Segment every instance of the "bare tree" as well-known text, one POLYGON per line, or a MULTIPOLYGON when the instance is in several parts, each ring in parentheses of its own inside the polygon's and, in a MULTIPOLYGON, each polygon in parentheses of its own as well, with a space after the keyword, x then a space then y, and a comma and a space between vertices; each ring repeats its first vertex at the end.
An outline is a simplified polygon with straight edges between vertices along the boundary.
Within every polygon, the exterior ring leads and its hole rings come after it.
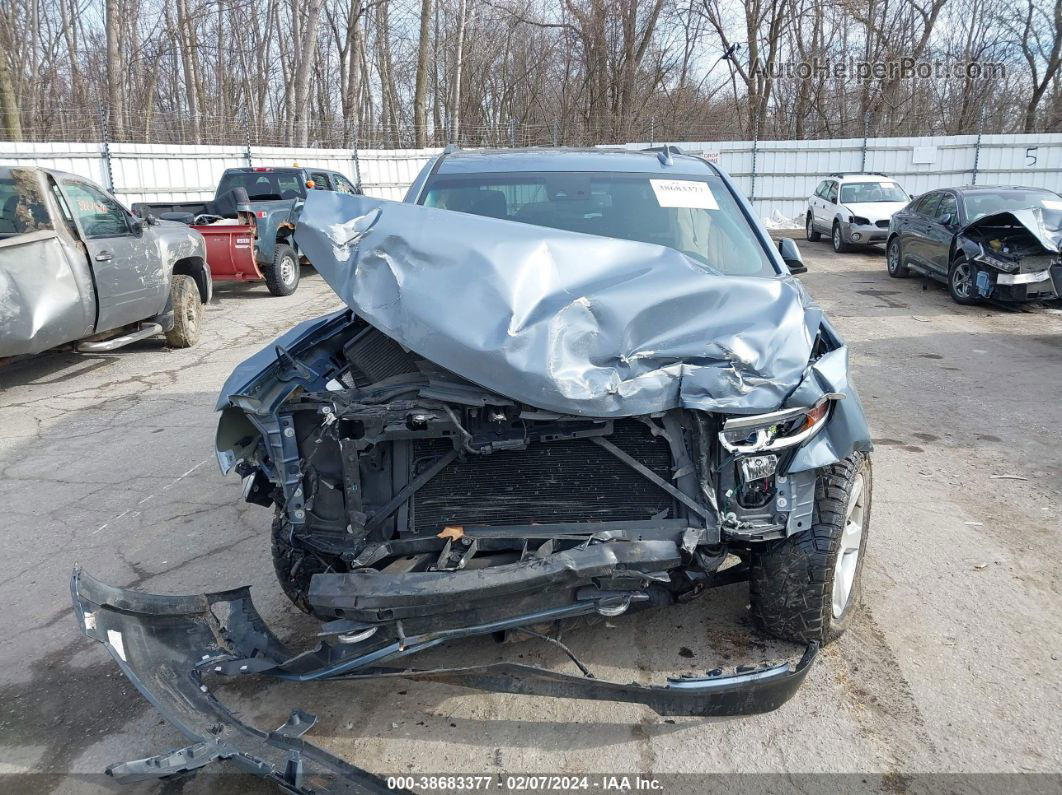
POLYGON ((460 133, 461 87, 463 72, 463 53, 467 6, 467 0, 460 0, 457 28, 456 47, 456 53, 454 62, 453 91, 451 106, 449 139, 452 143, 458 140, 460 133))
POLYGON ((415 136, 415 146, 419 148, 425 147, 427 143, 427 79, 430 45, 430 29, 432 10, 431 0, 421 0, 420 25, 413 109, 415 136))
POLYGON ((294 92, 292 104, 292 114, 296 145, 306 146, 308 142, 311 111, 309 100, 312 63, 316 46, 320 17, 325 0, 309 0, 302 9, 300 23, 301 33, 294 78, 294 92))
POLYGON ((790 138, 1042 130, 1062 128, 1062 0, 905 0, 526 0, 129 0, 3 0, 0 4, 0 137, 97 139, 99 110, 109 112, 116 133, 126 140, 344 146, 419 146, 448 139, 470 144, 591 144, 628 140, 716 140, 749 136, 790 138), (778 71, 785 63, 890 62, 903 58, 958 64, 973 62, 1002 64, 1006 72, 950 73, 915 79, 891 73, 852 80, 816 71, 799 79, 778 71))
POLYGON ((1034 132, 1038 107, 1044 95, 1058 74, 1062 60, 1062 0, 1054 0, 1053 8, 1048 4, 1041 4, 1034 0, 1026 0, 1026 5, 1020 17, 1021 45, 1022 54, 1028 66, 1032 90, 1025 108, 1023 132, 1034 132))
POLYGON ((6 56, 0 53, 0 119, 3 123, 2 128, 8 140, 15 141, 22 141, 22 136, 20 114, 14 87, 6 56))

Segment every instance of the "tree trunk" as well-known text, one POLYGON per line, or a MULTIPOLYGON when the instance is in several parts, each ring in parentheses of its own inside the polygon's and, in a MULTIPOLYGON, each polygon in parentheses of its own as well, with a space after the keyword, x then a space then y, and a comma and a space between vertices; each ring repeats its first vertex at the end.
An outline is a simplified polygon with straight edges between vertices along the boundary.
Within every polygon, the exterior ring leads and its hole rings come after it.
POLYGON ((310 82, 317 39, 320 16, 325 0, 309 0, 305 8, 302 26, 302 37, 294 81, 293 114, 296 146, 304 147, 308 145, 309 137, 309 126, 312 115, 309 99, 310 82))
POLYGON ((453 93, 449 141, 456 144, 459 139, 460 129, 461 89, 463 62, 463 48, 467 9, 467 0, 460 0, 453 82, 453 93))
POLYGON ((390 37, 389 22, 389 0, 384 0, 377 5, 376 32, 376 42, 378 58, 378 66, 381 82, 381 123, 388 128, 385 132, 385 137, 395 149, 401 146, 398 100, 393 74, 389 41, 390 37))
MULTIPOLYGON (((176 0, 178 38, 181 51, 181 60, 185 83, 185 91, 192 143, 197 144, 201 142, 201 127, 199 97, 199 93, 197 89, 196 62, 191 33, 191 21, 188 15, 186 0, 176 0)), ((117 0, 108 0, 109 4, 117 0)))
POLYGON ((119 22, 120 11, 118 0, 106 0, 105 6, 107 95, 109 124, 112 136, 121 137, 123 132, 122 125, 124 114, 123 102, 124 96, 120 57, 119 22))
POLYGON ((6 56, 6 54, 0 53, 0 119, 3 123, 1 128, 5 135, 5 140, 18 142, 22 140, 22 128, 18 103, 6 56))
POLYGON ((418 55, 415 79, 414 110, 415 148, 421 148, 427 147, 427 77, 430 41, 430 26, 432 10, 431 0, 422 0, 421 4, 420 27, 420 35, 418 45, 418 55))

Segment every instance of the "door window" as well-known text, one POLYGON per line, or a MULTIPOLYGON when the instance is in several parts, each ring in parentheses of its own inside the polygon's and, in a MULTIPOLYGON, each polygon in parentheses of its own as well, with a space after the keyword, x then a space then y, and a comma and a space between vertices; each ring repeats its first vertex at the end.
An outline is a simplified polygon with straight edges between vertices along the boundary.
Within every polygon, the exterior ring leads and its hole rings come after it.
POLYGON ((327 174, 323 172, 311 172, 310 177, 314 182, 314 189, 321 190, 332 190, 331 182, 327 174))
POLYGON ((935 214, 935 210, 941 198, 941 193, 932 192, 925 195, 919 199, 914 209, 919 214, 928 218, 933 218, 935 214))
POLYGON ((814 195, 819 198, 823 198, 827 190, 828 181, 824 180, 817 186, 814 195))
POLYGON ((10 170, 8 175, 0 179, 0 237, 4 237, 44 230, 53 229, 47 208, 39 191, 34 173, 27 170, 15 168, 10 170))
POLYGON ((107 238, 131 234, 128 215, 125 210, 117 201, 100 189, 87 183, 64 180, 63 185, 66 193, 70 200, 70 208, 80 224, 86 238, 107 238))
POLYGON ((334 188, 336 192, 347 194, 356 194, 356 191, 354 187, 347 179, 340 175, 333 175, 334 188))
POLYGON ((949 223, 955 223, 958 219, 955 195, 948 193, 944 193, 934 213, 934 219, 939 223, 944 223, 946 216, 949 223))
POLYGON ((835 182, 830 182, 827 194, 827 201, 836 205, 838 196, 838 184, 835 182))
POLYGON ((70 210, 65 197, 60 190, 57 184, 49 177, 49 185, 51 193, 59 208, 64 221, 70 233, 76 236, 77 234, 73 216, 70 210))

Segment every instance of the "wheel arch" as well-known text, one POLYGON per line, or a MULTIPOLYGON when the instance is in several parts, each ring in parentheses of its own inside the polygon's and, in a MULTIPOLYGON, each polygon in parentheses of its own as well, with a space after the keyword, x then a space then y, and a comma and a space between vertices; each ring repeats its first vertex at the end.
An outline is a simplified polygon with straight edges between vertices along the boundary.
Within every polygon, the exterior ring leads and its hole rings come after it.
POLYGON ((302 255, 294 236, 295 227, 286 223, 280 225, 277 231, 276 239, 274 245, 274 258, 276 247, 282 244, 289 246, 294 252, 297 259, 301 259, 302 255))
POLYGON ((954 235, 950 245, 948 258, 949 268, 961 256, 966 259, 974 259, 972 258, 981 252, 973 246, 965 243, 959 235, 954 235))
POLYGON ((173 264, 172 275, 183 275, 190 276, 196 284, 200 297, 201 303, 205 304, 210 301, 212 290, 212 282, 206 261, 202 257, 195 256, 179 259, 173 264))

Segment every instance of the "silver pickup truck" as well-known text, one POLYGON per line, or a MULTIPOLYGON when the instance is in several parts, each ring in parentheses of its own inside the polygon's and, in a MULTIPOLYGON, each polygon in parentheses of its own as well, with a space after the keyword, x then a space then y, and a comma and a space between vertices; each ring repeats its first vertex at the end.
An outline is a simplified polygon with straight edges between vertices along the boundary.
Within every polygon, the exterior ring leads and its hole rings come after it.
POLYGON ((180 223, 140 221, 99 185, 77 175, 33 167, 0 167, 0 358, 38 352, 75 342, 79 351, 110 351, 146 337, 163 334, 171 347, 190 347, 199 339, 203 305, 210 300, 213 286, 202 236, 180 223))

